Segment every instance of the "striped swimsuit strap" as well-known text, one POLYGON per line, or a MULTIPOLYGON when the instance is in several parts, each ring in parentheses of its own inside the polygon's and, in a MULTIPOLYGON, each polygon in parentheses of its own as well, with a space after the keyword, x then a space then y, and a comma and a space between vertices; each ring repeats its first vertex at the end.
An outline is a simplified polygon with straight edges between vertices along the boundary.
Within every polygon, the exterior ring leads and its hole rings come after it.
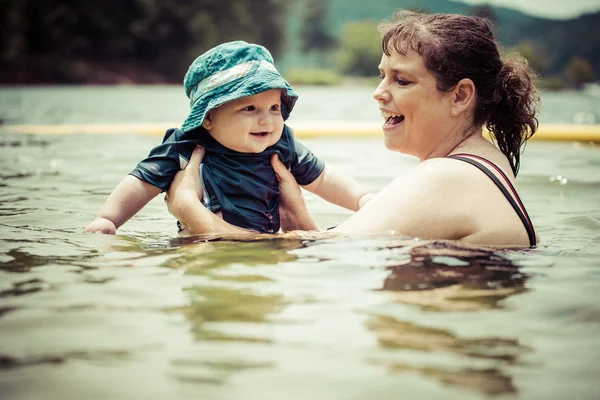
POLYGON ((459 154, 454 154, 447 157, 468 163, 476 167, 486 174, 500 190, 511 205, 517 214, 526 229, 531 248, 536 245, 536 239, 535 232, 533 225, 527 212, 516 190, 507 176, 496 164, 482 157, 472 154, 463 153, 459 154), (503 184, 491 170, 480 162, 485 163, 492 167, 504 180, 507 184, 503 184), (509 188, 513 195, 506 189, 509 188))

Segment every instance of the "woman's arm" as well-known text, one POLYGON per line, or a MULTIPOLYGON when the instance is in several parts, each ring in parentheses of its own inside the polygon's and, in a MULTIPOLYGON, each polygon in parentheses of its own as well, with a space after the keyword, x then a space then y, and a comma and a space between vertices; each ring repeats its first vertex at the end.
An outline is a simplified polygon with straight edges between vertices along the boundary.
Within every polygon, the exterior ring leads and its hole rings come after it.
POLYGON ((146 204, 160 193, 161 189, 143 181, 129 174, 119 183, 111 193, 105 202, 96 219, 86 226, 85 232, 96 233, 115 234, 117 229, 129 219, 143 208, 146 204))
POLYGON ((205 149, 198 145, 193 152, 188 164, 185 169, 178 172, 175 177, 167 193, 166 201, 170 212, 186 227, 185 232, 192 234, 237 233, 250 233, 251 231, 240 228, 225 221, 207 209, 200 201, 202 194, 202 186, 200 180, 199 171, 200 165, 205 153, 205 149))
MULTIPOLYGON (((445 158, 438 158, 422 162, 396 178, 379 192, 362 208, 332 230, 339 233, 355 235, 390 234, 423 239, 448 240, 460 240, 472 243, 501 246, 527 246, 528 237, 518 217, 503 195, 486 176, 468 164, 445 158)), ((313 230, 319 228, 308 212, 299 188, 290 172, 276 160, 271 161, 280 182, 280 203, 289 217, 288 229, 313 230)))
POLYGON ((346 233, 358 233, 367 234, 392 232, 396 234, 427 239, 444 239, 457 240, 471 233, 475 228, 472 224, 472 211, 475 206, 472 197, 467 194, 471 186, 462 171, 455 171, 456 163, 446 159, 433 159, 421 163, 397 177, 385 187, 358 212, 336 227, 335 231, 346 233))
MULTIPOLYGON (((346 221, 337 226, 333 231, 351 234, 393 233, 412 237, 447 239, 459 239, 472 230, 467 222, 472 220, 465 212, 469 208, 462 206, 464 197, 461 189, 462 185, 456 178, 456 173, 448 172, 451 166, 445 160, 439 161, 422 163, 396 178, 346 221)), ((308 212, 299 188, 290 172, 274 157, 272 164, 280 184, 280 205, 289 216, 291 229, 319 229, 308 212)))
POLYGON ((329 202, 353 211, 360 209, 373 195, 369 193, 365 188, 349 175, 341 170, 337 169, 330 165, 326 165, 324 170, 315 181, 302 187, 329 202))

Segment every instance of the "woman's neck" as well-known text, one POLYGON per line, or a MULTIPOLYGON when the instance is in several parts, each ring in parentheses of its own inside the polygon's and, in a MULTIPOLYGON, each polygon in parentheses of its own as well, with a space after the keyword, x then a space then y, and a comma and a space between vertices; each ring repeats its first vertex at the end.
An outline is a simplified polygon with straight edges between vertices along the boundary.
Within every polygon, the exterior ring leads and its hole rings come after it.
POLYGON ((483 127, 472 127, 467 130, 462 130, 456 134, 448 135, 447 139, 440 143, 428 154, 420 160, 421 162, 433 158, 443 158, 454 152, 459 148, 464 149, 474 146, 479 146, 480 141, 487 141, 483 136, 483 127))

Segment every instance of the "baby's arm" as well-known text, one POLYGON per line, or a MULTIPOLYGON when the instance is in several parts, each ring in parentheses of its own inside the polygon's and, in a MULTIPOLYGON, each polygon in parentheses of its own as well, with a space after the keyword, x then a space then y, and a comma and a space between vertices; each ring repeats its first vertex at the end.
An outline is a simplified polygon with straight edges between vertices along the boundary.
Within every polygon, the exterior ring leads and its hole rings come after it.
POLYGON ((119 227, 140 210, 151 200, 162 191, 161 189, 143 181, 129 174, 119 183, 111 193, 105 202, 101 210, 94 221, 85 228, 85 232, 115 234, 118 227, 119 227))
POLYGON ((303 187, 307 190, 332 203, 353 211, 360 209, 373 195, 369 192, 351 176, 341 170, 335 168, 330 165, 326 165, 323 171, 315 181, 303 187))

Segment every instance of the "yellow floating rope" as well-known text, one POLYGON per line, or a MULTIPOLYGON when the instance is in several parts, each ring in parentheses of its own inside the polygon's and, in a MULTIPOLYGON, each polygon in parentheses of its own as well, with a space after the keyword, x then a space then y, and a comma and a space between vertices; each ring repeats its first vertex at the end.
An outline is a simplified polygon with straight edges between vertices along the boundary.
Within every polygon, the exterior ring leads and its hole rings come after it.
MULTIPOLYGON (((168 128, 179 126, 179 123, 93 123, 89 124, 66 124, 44 125, 0 125, 0 134, 36 134, 40 135, 51 134, 63 135, 74 134, 137 134, 162 136, 168 128)), ((380 121, 364 121, 352 122, 330 121, 315 121, 311 122, 301 121, 293 122, 289 120, 289 124, 294 130, 295 136, 301 138, 337 136, 341 137, 374 136, 383 135, 380 121)), ((540 124, 539 129, 531 140, 594 142, 600 144, 600 124, 540 124)))

